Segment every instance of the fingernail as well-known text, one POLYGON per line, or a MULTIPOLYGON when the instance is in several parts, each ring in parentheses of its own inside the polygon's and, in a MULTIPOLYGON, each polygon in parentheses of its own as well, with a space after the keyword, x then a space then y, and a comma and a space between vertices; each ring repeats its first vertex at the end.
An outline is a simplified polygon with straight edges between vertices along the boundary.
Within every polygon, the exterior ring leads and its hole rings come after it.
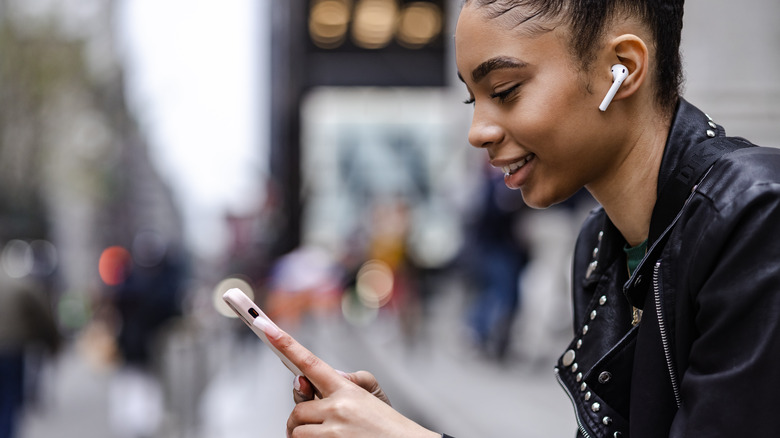
POLYGON ((300 379, 303 377, 300 375, 296 375, 294 381, 294 388, 295 390, 300 392, 301 386, 300 379))
POLYGON ((347 379, 349 379, 349 377, 348 373, 346 373, 340 370, 336 369, 335 371, 341 375, 343 377, 347 379))
POLYGON ((274 339, 279 339, 282 334, 281 330, 275 325, 262 317, 258 317, 253 320, 253 324, 260 328, 267 337, 274 339))

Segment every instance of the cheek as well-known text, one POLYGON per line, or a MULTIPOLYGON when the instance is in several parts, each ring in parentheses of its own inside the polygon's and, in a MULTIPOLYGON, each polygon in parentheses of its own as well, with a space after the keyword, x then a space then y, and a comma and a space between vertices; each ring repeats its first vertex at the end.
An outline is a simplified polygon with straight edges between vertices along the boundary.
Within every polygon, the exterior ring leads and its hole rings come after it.
POLYGON ((599 117, 598 103, 590 105, 592 100, 582 85, 571 78, 560 80, 551 80, 539 85, 537 93, 528 93, 528 100, 524 102, 516 120, 517 124, 522 127, 523 131, 518 131, 518 135, 522 136, 519 141, 526 143, 528 148, 552 165, 556 163, 571 172, 571 166, 582 160, 587 161, 592 156, 599 142, 601 129, 599 117))
POLYGON ((582 131, 588 127, 588 122, 582 119, 584 114, 588 113, 586 94, 578 85, 572 82, 572 78, 560 78, 560 76, 553 77, 538 80, 526 92, 518 103, 514 119, 517 127, 523 127, 519 134, 523 136, 523 141, 538 145, 565 143, 577 137, 582 131))
POLYGON ((525 202, 530 206, 536 208, 544 208, 563 201, 596 178, 603 169, 604 159, 596 125, 587 118, 577 118, 583 110, 571 110, 564 105, 552 106, 530 112, 522 120, 518 120, 518 126, 526 128, 522 131, 518 130, 518 141, 537 156, 533 176, 522 190, 525 202))

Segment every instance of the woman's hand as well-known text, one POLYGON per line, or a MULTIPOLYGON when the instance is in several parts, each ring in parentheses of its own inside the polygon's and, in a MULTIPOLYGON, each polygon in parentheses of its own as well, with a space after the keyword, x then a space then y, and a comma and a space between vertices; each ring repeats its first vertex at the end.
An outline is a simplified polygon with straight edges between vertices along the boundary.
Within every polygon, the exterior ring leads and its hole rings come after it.
MULTIPOLYGON (((374 376, 370 372, 364 371, 359 371, 352 373, 346 373, 336 370, 342 376, 362 388, 389 405, 391 405, 389 398, 385 394, 374 376)), ((314 400, 315 396, 321 398, 321 395, 305 376, 296 376, 294 381, 293 398, 296 404, 306 401, 314 400)))
POLYGON ((387 404, 362 388, 340 377, 346 383, 343 387, 321 399, 316 399, 299 403, 293 410, 287 422, 287 436, 291 438, 326 437, 352 438, 365 437, 433 437, 440 438, 440 435, 426 430, 400 414, 387 404))
POLYGON ((292 411, 287 424, 287 438, 331 437, 346 438, 380 437, 427 438, 440 438, 441 435, 427 430, 406 418, 396 411, 385 401, 378 398, 384 395, 373 377, 370 373, 360 372, 351 374, 339 373, 277 327, 268 325, 264 331, 271 342, 280 352, 296 365, 318 391, 322 398, 305 401, 307 394, 313 394, 313 387, 305 388, 302 378, 300 393, 304 396, 292 411))

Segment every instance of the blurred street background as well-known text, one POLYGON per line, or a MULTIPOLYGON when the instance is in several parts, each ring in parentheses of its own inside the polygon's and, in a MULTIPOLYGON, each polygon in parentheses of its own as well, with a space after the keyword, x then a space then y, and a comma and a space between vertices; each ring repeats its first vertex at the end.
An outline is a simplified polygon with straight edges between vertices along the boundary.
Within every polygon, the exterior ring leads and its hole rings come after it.
MULTIPOLYGON (((595 203, 585 192, 545 211, 530 210, 466 140, 472 110, 455 72, 452 37, 461 0, 0 0, 0 438, 152 438, 283 437, 292 402, 292 375, 221 302, 221 293, 234 286, 246 291, 280 325, 339 370, 372 370, 398 410, 427 427, 459 437, 570 437, 576 428, 570 403, 555 381, 551 367, 570 337, 569 262, 579 224, 595 203)), ((780 3, 775 0, 746 0, 737 10, 724 0, 687 0, 683 38, 687 98, 727 128, 727 132, 767 146, 780 146, 780 3)))

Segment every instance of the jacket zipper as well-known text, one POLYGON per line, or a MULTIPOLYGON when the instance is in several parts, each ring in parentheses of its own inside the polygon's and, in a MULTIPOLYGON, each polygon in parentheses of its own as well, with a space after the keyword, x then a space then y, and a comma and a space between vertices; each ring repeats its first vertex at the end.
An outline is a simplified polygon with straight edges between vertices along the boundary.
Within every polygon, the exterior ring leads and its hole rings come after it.
POLYGON ((558 383, 562 387, 569 398, 573 406, 576 420, 579 430, 584 438, 591 438, 586 430, 583 425, 573 396, 566 385, 565 385, 560 377, 559 370, 556 366, 555 371, 555 376, 558 383))
POLYGON ((653 276, 653 285, 656 310, 661 338, 665 357, 670 377, 676 404, 678 409, 681 407, 681 399, 675 367, 672 361, 668 338, 662 311, 661 299, 660 276, 660 270, 661 262, 657 261, 654 267, 653 276))

